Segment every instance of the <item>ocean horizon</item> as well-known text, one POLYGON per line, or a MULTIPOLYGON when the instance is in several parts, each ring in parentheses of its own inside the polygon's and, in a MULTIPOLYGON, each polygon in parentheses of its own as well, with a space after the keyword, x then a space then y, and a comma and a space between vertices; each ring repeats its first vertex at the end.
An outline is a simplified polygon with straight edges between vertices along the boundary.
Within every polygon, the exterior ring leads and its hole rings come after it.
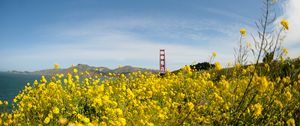
POLYGON ((27 84, 28 83, 32 84, 34 81, 35 80, 39 80, 41 77, 41 75, 24 74, 18 73, 4 72, 0 72, 0 100, 3 101, 8 101, 11 103, 14 97, 18 95, 24 88, 27 84))

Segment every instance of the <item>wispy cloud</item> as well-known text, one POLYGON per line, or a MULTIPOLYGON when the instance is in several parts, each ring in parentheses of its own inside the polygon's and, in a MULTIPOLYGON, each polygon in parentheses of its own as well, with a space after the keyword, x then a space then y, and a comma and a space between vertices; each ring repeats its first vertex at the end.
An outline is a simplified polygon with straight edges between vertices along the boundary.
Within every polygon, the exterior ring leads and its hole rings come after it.
MULTIPOLYGON (((22 34, 21 29, 27 29, 8 23, 6 30, 11 27, 15 29, 8 33, 11 36, 4 36, 5 43, 0 52, 0 70, 34 70, 47 68, 51 68, 54 63, 59 63, 64 67, 68 66, 73 63, 85 63, 97 66, 102 66, 115 67, 119 65, 131 65, 144 67, 157 68, 158 64, 158 52, 160 48, 165 48, 167 52, 167 66, 173 70, 190 63, 194 61, 200 62, 207 61, 212 52, 218 52, 217 60, 224 64, 234 60, 233 55, 233 49, 237 44, 239 40, 239 31, 240 27, 245 27, 249 33, 255 33, 254 23, 255 19, 248 18, 259 17, 257 10, 258 1, 227 2, 223 1, 202 1, 195 2, 200 4, 196 4, 193 2, 186 2, 182 3, 178 1, 173 3, 166 2, 158 6, 153 2, 134 5, 130 3, 122 8, 114 4, 106 6, 99 10, 99 6, 103 6, 103 4, 90 8, 72 9, 56 15, 51 15, 52 11, 53 8, 49 8, 51 12, 47 13, 39 20, 29 15, 27 21, 29 28, 28 33, 16 39, 10 38, 16 36, 15 30, 22 34), (20 46, 13 46, 16 42, 20 46), (178 8, 177 5, 184 5, 178 8), (136 13, 139 9, 141 12, 136 13), (166 8, 166 5, 171 6, 166 8)), ((290 21, 291 28, 288 32, 285 46, 288 47, 291 55, 293 57, 299 54, 299 31, 300 27, 299 22, 299 7, 298 9, 299 1, 295 0, 288 0, 287 4, 285 17, 290 21)), ((19 19, 25 15, 16 15, 14 19, 19 19)), ((17 24, 24 25, 24 23, 14 22, 17 24)), ((250 36, 246 41, 252 41, 250 36)), ((62 6, 61 11, 65 10, 62 6)))
POLYGON ((51 32, 59 30, 57 34, 64 36, 80 36, 82 37, 92 35, 100 35, 103 33, 112 32, 118 31, 131 33, 150 38, 157 38, 162 37, 166 39, 182 39, 190 41, 200 41, 207 40, 211 41, 221 35, 223 36, 232 37, 232 30, 237 28, 235 27, 238 26, 233 24, 235 23, 225 25, 220 21, 211 20, 207 19, 194 19, 166 18, 144 17, 123 17, 125 18, 109 19, 105 19, 90 21, 80 25, 76 24, 76 26, 64 27, 61 30, 56 28, 51 32))
POLYGON ((228 11, 223 9, 222 10, 220 9, 207 7, 203 7, 205 8, 201 8, 213 14, 215 14, 226 17, 232 20, 235 20, 240 21, 241 25, 242 24, 252 25, 253 23, 252 21, 254 20, 250 18, 242 15, 240 15, 236 13, 228 11))
MULTIPOLYGON (((108 61, 113 61, 106 66, 112 67, 116 66, 127 61, 127 65, 136 65, 133 61, 145 61, 138 65, 144 67, 156 68, 158 63, 158 50, 161 48, 165 48, 167 52, 167 58, 168 67, 172 70, 177 69, 184 65, 189 64, 195 61, 201 62, 204 61, 208 61, 208 56, 214 51, 219 52, 218 60, 225 62, 232 60, 232 50, 233 46, 236 42, 234 32, 238 31, 236 26, 225 26, 216 22, 208 20, 201 22, 190 20, 174 20, 168 19, 164 20, 150 19, 128 19, 113 20, 98 20, 82 24, 75 27, 71 26, 54 27, 47 31, 47 34, 52 34, 53 36, 65 38, 59 41, 54 39, 50 44, 37 45, 29 49, 19 50, 15 50, 14 53, 9 54, 10 56, 1 57, 5 62, 22 61, 24 63, 28 63, 36 60, 52 62, 61 62, 66 63, 66 61, 88 62, 91 61, 99 62, 108 61), (76 42, 69 42, 75 39, 77 39, 76 42)), ((32 64, 33 68, 40 64, 32 64)))

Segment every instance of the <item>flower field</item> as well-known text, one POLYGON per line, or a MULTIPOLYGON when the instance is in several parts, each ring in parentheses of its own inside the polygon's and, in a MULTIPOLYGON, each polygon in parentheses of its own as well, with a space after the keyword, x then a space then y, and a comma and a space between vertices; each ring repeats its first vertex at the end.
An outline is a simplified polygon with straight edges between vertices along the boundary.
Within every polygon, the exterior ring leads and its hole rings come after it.
MULTIPOLYGON (((281 45, 289 26, 288 21, 284 19, 277 22, 279 26, 273 25, 276 18, 270 19, 270 7, 275 4, 273 0, 267 0, 263 3, 266 7, 265 13, 260 21, 257 25, 257 36, 252 35, 254 47, 252 47, 250 42, 244 42, 247 36, 247 32, 246 28, 240 28, 240 39, 238 47, 235 51, 235 64, 224 67, 218 61, 211 65, 210 64, 217 55, 215 51, 210 58, 210 63, 198 67, 206 70, 197 70, 188 66, 184 66, 181 70, 174 72, 168 72, 163 75, 146 72, 136 72, 124 75, 124 74, 109 73, 108 75, 103 75, 96 70, 92 74, 87 71, 80 71, 72 65, 72 71, 67 73, 58 73, 48 77, 42 76, 41 79, 27 84, 21 92, 13 99, 13 103, 9 104, 8 101, 0 101, 0 125, 28 125, 33 126, 37 125, 92 126, 120 126, 131 125, 144 126, 165 125, 170 126, 193 125, 284 125, 292 126, 300 125, 300 57, 293 59, 287 57, 288 52, 287 48, 282 48, 281 45), (248 53, 252 53, 256 61, 248 63, 248 53), (11 104, 12 111, 9 110, 11 104)), ((54 69, 59 69, 59 64, 54 64, 54 69)))
POLYGON ((284 77, 271 78, 255 71, 255 66, 242 67, 237 65, 231 69, 232 73, 229 77, 220 73, 226 72, 215 69, 208 71, 204 71, 196 72, 188 66, 184 67, 178 74, 168 73, 163 77, 156 74, 136 72, 126 76, 122 74, 96 75, 91 76, 88 72, 79 74, 76 68, 72 73, 52 75, 52 78, 46 78, 42 76, 41 80, 28 84, 25 88, 13 101, 14 110, 10 113, 6 111, 7 101, 0 102, 1 108, 0 107, 1 115, 0 125, 91 125, 227 125, 231 124, 242 125, 248 124, 265 125, 294 125, 299 122, 300 106, 300 73, 296 78, 284 77), (253 80, 249 77, 254 72, 253 80))

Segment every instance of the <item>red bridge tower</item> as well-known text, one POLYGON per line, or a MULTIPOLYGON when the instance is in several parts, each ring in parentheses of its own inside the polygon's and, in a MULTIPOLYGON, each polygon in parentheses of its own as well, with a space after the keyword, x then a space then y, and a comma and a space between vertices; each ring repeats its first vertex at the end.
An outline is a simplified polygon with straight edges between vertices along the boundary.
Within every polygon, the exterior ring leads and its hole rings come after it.
POLYGON ((161 74, 165 74, 166 70, 165 57, 165 50, 164 49, 160 49, 160 72, 161 74))

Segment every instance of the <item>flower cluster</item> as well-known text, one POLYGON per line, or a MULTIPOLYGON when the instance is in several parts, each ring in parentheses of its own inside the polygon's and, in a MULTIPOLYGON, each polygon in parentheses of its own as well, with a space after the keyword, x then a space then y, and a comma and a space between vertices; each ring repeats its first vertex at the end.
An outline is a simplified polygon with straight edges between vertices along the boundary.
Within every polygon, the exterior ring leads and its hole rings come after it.
POLYGON ((273 80, 265 76, 260 76, 257 72, 254 76, 248 91, 249 100, 243 97, 250 80, 249 74, 255 70, 253 65, 243 68, 239 66, 234 67, 233 75, 228 76, 224 74, 219 74, 221 69, 197 72, 186 66, 178 74, 168 73, 163 77, 157 74, 136 72, 128 75, 112 73, 108 75, 97 74, 92 76, 86 72, 82 75, 78 74, 78 70, 74 68, 71 73, 54 75, 50 77, 43 77, 26 86, 24 90, 14 98, 13 109, 11 113, 5 112, 4 109, 9 103, 0 101, 0 125, 16 125, 20 124, 29 125, 129 125, 216 125, 220 124, 224 125, 235 124, 245 125, 250 124, 257 124, 270 125, 277 124, 281 125, 286 124, 295 124, 295 120, 300 116, 296 114, 300 109, 300 94, 299 81, 292 80, 288 77, 284 77, 273 80), (248 104, 238 104, 242 101, 248 104), (241 70, 243 74, 236 74, 241 70))
POLYGON ((246 29, 245 28, 241 28, 240 30, 240 34, 243 36, 246 36, 246 29))
POLYGON ((281 24, 285 30, 288 30, 289 28, 289 24, 287 20, 285 19, 284 18, 281 22, 281 24))

